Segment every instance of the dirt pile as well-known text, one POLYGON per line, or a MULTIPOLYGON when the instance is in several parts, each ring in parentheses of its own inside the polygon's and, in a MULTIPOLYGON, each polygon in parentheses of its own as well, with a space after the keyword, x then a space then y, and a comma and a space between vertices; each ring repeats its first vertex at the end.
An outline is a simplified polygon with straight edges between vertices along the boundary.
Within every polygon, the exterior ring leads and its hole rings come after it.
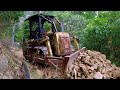
POLYGON ((45 66, 41 65, 38 63, 37 64, 39 65, 33 65, 28 62, 26 62, 29 68, 31 79, 64 79, 63 74, 62 75, 61 70, 58 70, 53 67, 49 66, 45 66))
POLYGON ((38 71, 37 69, 37 73, 43 78, 41 79, 64 79, 64 77, 62 75, 61 71, 54 69, 56 68, 49 67, 45 67, 47 68, 41 68, 40 70, 40 67, 38 71))
POLYGON ((25 73, 22 68, 22 63, 20 59, 13 54, 14 53, 10 51, 9 48, 4 46, 5 45, 0 44, 0 79, 25 79, 25 73))
POLYGON ((81 52, 79 56, 71 66, 69 66, 67 72, 66 70, 67 76, 68 78, 73 79, 113 79, 120 78, 120 68, 112 64, 111 64, 110 60, 107 60, 105 55, 100 53, 101 52, 87 50, 82 52, 81 52))

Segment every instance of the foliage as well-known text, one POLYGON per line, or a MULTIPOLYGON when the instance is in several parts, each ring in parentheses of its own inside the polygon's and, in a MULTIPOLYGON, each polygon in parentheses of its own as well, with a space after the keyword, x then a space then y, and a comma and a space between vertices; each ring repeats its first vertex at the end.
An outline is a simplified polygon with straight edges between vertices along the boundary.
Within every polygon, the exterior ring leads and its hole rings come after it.
POLYGON ((0 38, 7 37, 5 36, 11 37, 11 35, 12 29, 14 24, 19 21, 19 18, 25 13, 22 11, 0 11, 0 24, 1 22, 0 29, 0 38))
POLYGON ((24 22, 21 28, 17 28, 16 32, 15 33, 15 41, 20 42, 21 42, 23 37, 26 37, 24 38, 28 39, 30 35, 29 30, 29 25, 27 24, 29 24, 27 20, 26 22, 24 22))
POLYGON ((52 28, 50 27, 52 27, 51 23, 45 22, 43 26, 43 27, 45 31, 46 32, 52 30, 52 28))
POLYGON ((112 12, 108 11, 110 12, 99 12, 99 16, 90 20, 87 26, 83 31, 84 31, 83 34, 81 41, 82 45, 88 48, 89 49, 96 50, 101 52, 107 55, 107 58, 111 60, 115 63, 120 61, 119 58, 120 60, 119 52, 120 54, 120 39, 119 41, 120 35, 120 27, 119 23, 120 25, 120 20, 119 15, 120 17, 120 12, 112 12))

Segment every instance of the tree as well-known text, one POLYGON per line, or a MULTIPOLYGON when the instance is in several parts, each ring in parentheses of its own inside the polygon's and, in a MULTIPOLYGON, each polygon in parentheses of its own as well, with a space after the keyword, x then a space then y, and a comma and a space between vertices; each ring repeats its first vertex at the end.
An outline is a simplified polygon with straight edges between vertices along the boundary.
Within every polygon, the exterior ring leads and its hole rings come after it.
POLYGON ((120 35, 120 30, 119 32, 120 27, 119 22, 120 24, 120 12, 111 11, 107 12, 101 11, 99 13, 99 16, 91 19, 88 24, 86 28, 82 31, 84 31, 83 33, 82 42, 81 40, 82 45, 88 48, 88 49, 95 50, 99 51, 107 55, 107 58, 113 61, 113 62, 118 61, 119 61, 120 57, 119 58, 120 48, 119 50, 120 46, 120 39, 119 41, 120 35))

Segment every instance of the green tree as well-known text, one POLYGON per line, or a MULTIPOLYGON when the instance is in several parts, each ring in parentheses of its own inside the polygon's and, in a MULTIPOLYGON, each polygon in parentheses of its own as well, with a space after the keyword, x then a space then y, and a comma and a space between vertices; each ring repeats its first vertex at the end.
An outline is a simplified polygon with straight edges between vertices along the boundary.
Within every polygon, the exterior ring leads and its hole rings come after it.
POLYGON ((12 29, 14 24, 19 21, 19 18, 25 13, 22 11, 0 11, 0 25, 1 23, 0 30, 0 38, 8 36, 9 37, 11 37, 12 29))
POLYGON ((120 12, 111 11, 107 12, 101 11, 100 13, 99 11, 99 16, 95 18, 92 18, 89 22, 87 26, 83 31, 84 31, 83 34, 81 41, 82 45, 88 48, 88 49, 95 50, 99 51, 107 55, 107 58, 111 60, 115 63, 115 61, 119 61, 120 57, 119 58, 120 48, 119 50, 120 46, 120 39, 119 41, 120 35, 120 30, 119 32, 120 24, 119 26, 120 20, 120 12))

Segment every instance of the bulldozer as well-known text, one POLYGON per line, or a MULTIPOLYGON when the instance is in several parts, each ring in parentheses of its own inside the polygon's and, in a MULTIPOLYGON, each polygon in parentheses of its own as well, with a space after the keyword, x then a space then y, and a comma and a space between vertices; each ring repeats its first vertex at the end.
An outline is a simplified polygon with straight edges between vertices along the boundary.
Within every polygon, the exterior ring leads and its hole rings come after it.
POLYGON ((69 33, 68 33, 64 31, 64 27, 62 23, 54 16, 41 14, 37 14, 30 17, 25 20, 29 22, 29 37, 27 41, 25 37, 23 37, 22 42, 22 46, 23 54, 26 60, 27 60, 40 63, 46 64, 54 67, 58 69, 60 69, 64 72, 74 61, 78 56, 81 50, 79 47, 79 40, 75 37, 77 36, 73 35, 70 37, 69 33), (44 27, 44 25, 46 22, 49 23, 50 30, 46 30, 44 27))

